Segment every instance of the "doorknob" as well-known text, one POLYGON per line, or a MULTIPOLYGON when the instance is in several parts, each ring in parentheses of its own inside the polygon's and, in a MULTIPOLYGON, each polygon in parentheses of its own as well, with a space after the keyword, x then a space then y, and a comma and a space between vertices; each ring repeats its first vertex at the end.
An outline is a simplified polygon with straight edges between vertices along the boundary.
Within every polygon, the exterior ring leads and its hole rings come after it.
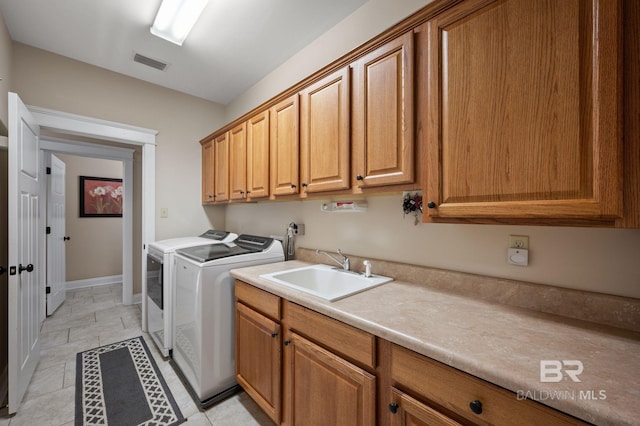
POLYGON ((6 268, 5 268, 1 266, 0 267, 0 275, 4 274, 7 271, 6 268))
POLYGON ((24 271, 31 272, 35 269, 34 268, 33 264, 29 264, 26 266, 22 266, 24 265, 20 264, 18 270, 18 271, 20 274, 24 271))
POLYGON ((63 242, 64 241, 70 240, 70 237, 68 236, 64 236, 63 238, 63 242))

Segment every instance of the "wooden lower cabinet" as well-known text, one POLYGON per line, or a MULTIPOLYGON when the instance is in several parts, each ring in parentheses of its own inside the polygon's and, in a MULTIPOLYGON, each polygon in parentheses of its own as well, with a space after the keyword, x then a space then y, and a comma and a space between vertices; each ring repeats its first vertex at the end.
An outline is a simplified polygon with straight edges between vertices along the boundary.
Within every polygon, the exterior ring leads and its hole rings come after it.
POLYGON ((332 318, 286 300, 236 279, 236 379, 246 392, 276 424, 289 426, 362 425, 401 426, 508 425, 543 425, 548 426, 585 425, 580 420, 534 401, 518 399, 515 393, 478 378, 332 318))
POLYGON ((280 419, 281 395, 280 391, 281 377, 281 350, 280 325, 241 303, 236 303, 236 379, 243 388, 274 422, 278 423, 280 419))
POLYGON ((335 425, 354 426, 375 425, 376 377, 327 350, 292 332, 286 349, 291 351, 290 363, 285 367, 289 369, 291 387, 289 391, 290 399, 290 424, 295 425, 316 426, 335 425))
POLYGON ((391 418, 391 424, 404 424, 455 425, 457 420, 464 424, 489 425, 584 425, 581 421, 531 400, 519 400, 514 393, 397 345, 392 345, 390 364, 392 389, 389 409, 391 418), (396 415, 407 416, 407 411, 410 417, 423 419, 417 422, 396 419, 396 415), (399 389, 406 391, 404 395, 399 389))
POLYGON ((392 414, 390 422, 391 426, 456 426, 461 424, 429 406, 413 398, 407 394, 395 388, 391 388, 392 401, 389 405, 389 409, 392 414))

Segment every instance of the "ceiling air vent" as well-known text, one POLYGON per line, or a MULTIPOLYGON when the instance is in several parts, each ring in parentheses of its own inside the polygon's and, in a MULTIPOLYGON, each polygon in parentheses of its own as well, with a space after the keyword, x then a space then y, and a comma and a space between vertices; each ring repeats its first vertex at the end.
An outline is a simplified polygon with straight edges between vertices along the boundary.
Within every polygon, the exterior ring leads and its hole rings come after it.
POLYGON ((135 53, 133 58, 134 62, 138 62, 139 63, 156 69, 161 71, 165 70, 168 64, 162 62, 142 55, 137 53, 135 53))

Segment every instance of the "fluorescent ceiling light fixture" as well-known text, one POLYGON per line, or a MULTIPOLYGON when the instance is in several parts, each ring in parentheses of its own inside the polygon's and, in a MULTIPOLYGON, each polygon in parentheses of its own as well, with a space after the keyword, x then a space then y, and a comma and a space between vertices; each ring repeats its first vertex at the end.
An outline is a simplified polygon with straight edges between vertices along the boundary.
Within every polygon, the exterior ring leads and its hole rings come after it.
POLYGON ((163 0, 150 31, 152 34, 181 46, 191 30, 207 4, 208 0, 163 0))

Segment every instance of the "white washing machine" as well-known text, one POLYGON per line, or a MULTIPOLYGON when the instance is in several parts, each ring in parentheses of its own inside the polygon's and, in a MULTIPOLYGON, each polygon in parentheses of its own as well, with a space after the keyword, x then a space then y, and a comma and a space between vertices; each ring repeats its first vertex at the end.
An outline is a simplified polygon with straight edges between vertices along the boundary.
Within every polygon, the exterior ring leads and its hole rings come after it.
POLYGON ((148 247, 146 280, 147 316, 148 331, 164 357, 168 357, 173 346, 173 307, 175 296, 174 274, 173 270, 175 251, 182 248, 217 243, 231 242, 237 238, 237 234, 219 230, 209 230, 199 236, 174 238, 150 243, 148 247))
POLYGON ((177 250, 175 259, 176 281, 175 340, 171 358, 174 366, 188 383, 193 397, 203 408, 234 394, 238 388, 235 378, 234 343, 234 279, 228 272, 232 269, 261 264, 284 261, 284 254, 281 242, 270 238, 248 235, 241 235, 232 243, 200 246, 177 250))

